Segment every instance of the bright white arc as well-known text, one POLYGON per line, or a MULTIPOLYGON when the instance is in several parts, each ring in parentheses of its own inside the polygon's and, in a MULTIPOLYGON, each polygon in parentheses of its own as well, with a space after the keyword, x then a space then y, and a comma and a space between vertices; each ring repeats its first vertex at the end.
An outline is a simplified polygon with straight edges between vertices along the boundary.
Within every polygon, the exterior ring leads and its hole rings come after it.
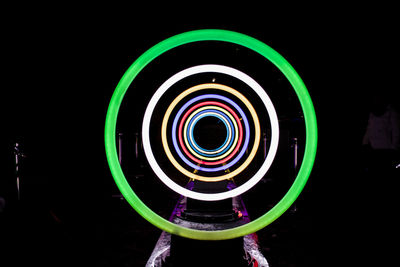
POLYGON ((206 201, 215 201, 235 197, 247 191, 259 182, 267 172, 271 165, 275 157, 277 151, 279 140, 279 125, 277 115, 273 104, 269 97, 262 87, 252 78, 246 74, 236 69, 221 65, 207 64, 192 67, 185 69, 173 75, 160 86, 152 97, 146 109, 143 120, 142 129, 142 139, 144 151, 148 161, 151 167, 160 180, 171 189, 180 194, 190 198, 206 201), (189 76, 201 73, 208 73, 211 72, 220 73, 232 76, 246 83, 261 99, 268 113, 271 125, 271 142, 269 151, 260 169, 246 182, 242 185, 229 191, 211 194, 195 192, 187 189, 177 184, 166 175, 158 164, 151 149, 150 138, 150 123, 153 112, 158 102, 166 91, 177 82, 189 76))

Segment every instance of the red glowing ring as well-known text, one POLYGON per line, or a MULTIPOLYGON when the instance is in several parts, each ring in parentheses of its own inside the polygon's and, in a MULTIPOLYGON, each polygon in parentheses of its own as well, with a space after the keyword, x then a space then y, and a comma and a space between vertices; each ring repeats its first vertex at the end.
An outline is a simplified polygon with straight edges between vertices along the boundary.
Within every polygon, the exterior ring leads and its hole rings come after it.
POLYGON ((206 165, 217 165, 222 164, 226 162, 232 158, 238 151, 241 145, 243 137, 243 131, 240 119, 234 111, 228 106, 222 103, 214 101, 206 101, 195 105, 188 110, 183 116, 179 125, 178 132, 178 137, 179 143, 184 153, 193 161, 199 164, 206 165), (200 160, 191 155, 185 146, 183 140, 182 135, 183 129, 183 125, 189 115, 196 109, 206 105, 214 105, 219 106, 229 111, 236 121, 239 129, 238 142, 235 148, 230 155, 223 159, 218 161, 211 162, 203 161, 205 160, 200 160))

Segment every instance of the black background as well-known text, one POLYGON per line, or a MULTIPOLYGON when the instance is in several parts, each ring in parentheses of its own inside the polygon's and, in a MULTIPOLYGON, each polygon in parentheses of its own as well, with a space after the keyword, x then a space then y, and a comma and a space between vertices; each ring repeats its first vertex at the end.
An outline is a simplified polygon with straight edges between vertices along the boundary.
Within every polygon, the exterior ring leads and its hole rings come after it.
MULTIPOLYGON (((369 104, 376 94, 390 94, 393 104, 398 104, 399 90, 397 80, 399 54, 397 33, 398 19, 392 14, 390 6, 351 7, 346 6, 306 7, 299 9, 253 7, 242 9, 239 5, 232 13, 227 6, 206 5, 200 8, 193 7, 171 13, 164 11, 155 13, 148 7, 91 8, 73 7, 8 7, 2 11, 10 16, 2 17, 2 75, 1 106, 2 122, 1 157, 1 194, 7 201, 7 210, 3 213, 1 234, 5 233, 4 251, 21 253, 20 261, 27 255, 28 261, 41 262, 45 257, 42 250, 34 248, 42 239, 50 244, 45 247, 53 256, 47 261, 61 265, 60 259, 78 261, 78 256, 96 266, 99 251, 106 251, 113 232, 105 226, 99 226, 98 221, 109 222, 115 211, 110 211, 109 196, 116 190, 106 162, 103 141, 104 120, 109 100, 118 81, 133 61, 151 46, 168 37, 185 31, 204 28, 218 28, 242 32, 265 42, 286 58, 302 77, 314 102, 318 121, 319 137, 317 160, 308 184, 300 197, 307 214, 311 215, 310 235, 297 242, 299 247, 306 246, 305 252, 309 263, 324 266, 326 262, 367 261, 373 256, 380 260, 392 253, 381 246, 396 234, 393 225, 395 203, 382 202, 373 192, 374 184, 365 181, 359 172, 362 135, 366 125, 369 104), (20 141, 27 156, 26 163, 30 165, 21 193, 25 203, 21 209, 15 198, 12 146, 20 141), (67 229, 73 229, 74 234, 65 230, 48 230, 57 217, 67 229), (68 254, 70 247, 80 247, 68 254)), ((128 217, 138 223, 138 229, 147 229, 149 254, 158 237, 160 231, 140 218, 133 210, 128 217)))

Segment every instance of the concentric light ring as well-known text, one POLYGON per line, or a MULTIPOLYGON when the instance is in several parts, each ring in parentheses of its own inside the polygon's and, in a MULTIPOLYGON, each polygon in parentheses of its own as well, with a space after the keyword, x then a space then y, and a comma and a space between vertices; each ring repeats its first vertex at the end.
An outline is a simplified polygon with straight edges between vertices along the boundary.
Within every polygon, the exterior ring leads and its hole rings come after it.
POLYGON ((205 240, 218 240, 235 238, 256 232, 274 221, 284 213, 296 199, 305 185, 313 167, 317 149, 317 122, 313 104, 306 87, 300 77, 291 65, 280 54, 264 43, 256 39, 240 33, 230 31, 214 29, 206 29, 187 32, 171 37, 159 43, 148 50, 137 59, 125 73, 118 84, 111 99, 107 113, 105 127, 105 148, 110 170, 118 187, 125 198, 137 212, 147 220, 164 231, 189 238, 205 240), (265 214, 245 225, 229 229, 213 231, 207 231, 191 229, 177 225, 161 217, 144 204, 132 189, 126 179, 118 160, 116 144, 116 127, 118 112, 125 94, 131 83, 144 68, 157 57, 174 48, 185 44, 205 41, 219 41, 231 43, 248 48, 261 55, 275 65, 285 76, 291 84, 298 97, 303 111, 306 129, 306 141, 303 160, 295 180, 287 193, 274 207, 265 214))
POLYGON ((228 113, 224 113, 224 111, 219 107, 206 106, 198 109, 189 116, 185 123, 183 130, 183 136, 186 146, 190 151, 191 153, 199 158, 206 160, 217 160, 224 157, 232 151, 237 142, 237 128, 236 121, 231 119, 231 115, 228 113), (215 149, 206 150, 198 145, 195 140, 193 135, 194 129, 198 121, 204 118, 210 116, 215 117, 224 123, 227 134, 224 143, 220 146, 215 149), (236 138, 236 142, 234 143, 235 138, 236 138))
MULTIPOLYGON (((249 123, 243 111, 234 102, 230 102, 231 104, 235 104, 236 108, 239 108, 240 115, 242 116, 247 134, 246 136, 244 145, 241 150, 238 157, 237 156, 233 162, 221 167, 210 169, 198 166, 185 159, 177 143, 175 135, 177 123, 182 113, 185 109, 187 107, 198 100, 209 98, 222 98, 228 101, 232 101, 224 97, 212 94, 207 94, 195 98, 185 104, 178 112, 174 119, 172 129, 172 139, 175 150, 183 161, 191 167, 195 169, 210 172, 218 171, 227 169, 234 165, 244 154, 249 144, 249 123)), ((178 134, 179 143, 182 144, 182 133, 183 122, 187 119, 187 116, 194 110, 199 107, 207 105, 214 105, 219 106, 224 109, 235 118, 236 124, 238 127, 238 138, 237 145, 230 150, 228 155, 223 160, 221 156, 217 158, 221 160, 212 163, 199 160, 192 156, 183 145, 181 147, 183 151, 190 159, 198 164, 211 165, 216 165, 221 164, 231 159, 238 151, 242 142, 243 136, 243 131, 240 119, 234 111, 225 104, 214 101, 205 101, 194 106, 188 110, 182 117, 182 119, 179 125, 178 134)), ((173 154, 170 153, 168 143, 164 143, 165 139, 162 139, 163 145, 169 159, 176 168, 178 163, 173 159, 168 156, 173 154)), ((167 121, 170 113, 166 112, 163 122, 167 121)), ((199 85, 198 87, 202 86, 206 90, 208 85, 199 85)), ((178 103, 174 101, 170 104, 175 106, 178 103)))
MULTIPOLYGON (((189 178, 209 182, 220 181, 234 177, 244 170, 252 161, 257 151, 260 140, 260 128, 257 114, 249 101, 240 93, 234 89, 225 85, 209 83, 211 84, 202 84, 194 86, 184 91, 174 99, 166 111, 163 120, 161 130, 161 138, 165 153, 168 158, 175 168, 189 178), (176 160, 170 150, 167 139, 167 125, 171 113, 179 102, 184 98, 192 93, 211 89, 216 89, 224 91, 234 95, 245 105, 251 114, 253 119, 255 131, 254 136, 254 144, 247 158, 240 166, 230 173, 214 177, 209 177, 190 172, 180 165, 176 160)), ((168 90, 172 85, 186 77, 200 73, 225 71, 225 74, 234 73, 230 75, 237 77, 238 72, 244 74, 247 78, 251 79, 249 76, 235 69, 229 67, 218 65, 201 65, 186 69, 174 75, 165 82, 158 90, 168 90), (170 79, 175 82, 170 84, 170 79), (166 83, 169 87, 163 87, 166 83)), ((177 123, 180 116, 188 106, 199 100, 210 98, 220 99, 225 101, 234 106, 243 118, 245 118, 244 112, 236 103, 225 97, 215 94, 204 94, 192 99, 180 108, 173 122, 172 129, 172 133, 176 132, 177 123)), ((175 150, 183 161, 189 166, 194 169, 207 172, 215 172, 227 169, 236 163, 236 161, 232 161, 223 166, 212 168, 207 168, 196 165, 185 159, 177 144, 175 135, 172 135, 175 150)), ((199 200, 206 200, 212 195, 228 198, 233 191, 241 188, 246 185, 252 185, 248 183, 251 179, 239 187, 231 191, 220 193, 210 194, 199 200)), ((152 98, 144 115, 151 116, 152 111, 159 100, 152 98)), ((248 136, 245 136, 245 143, 235 159, 239 160, 243 155, 249 142, 248 136)), ((189 193, 190 195, 182 194, 194 198, 203 193, 194 192, 185 188, 180 187, 181 192, 189 193)), ((163 176, 163 171, 154 165, 157 175, 161 175, 160 179, 167 178, 164 182, 171 179, 167 176, 163 176), (158 168, 162 172, 157 173, 158 168)), ((245 132, 250 132, 248 121, 244 120, 245 132)), ((149 142, 148 150, 150 159, 152 156, 152 150, 149 142)), ((145 122, 141 132, 147 132, 147 126, 145 122)), ((157 161, 149 161, 149 164, 158 165, 157 161)), ((221 105, 221 103, 210 101, 210 104, 221 105)), ((279 131, 278 123, 273 131, 279 131)), ((224 109, 231 109, 225 105, 224 109)), ((246 78, 245 83, 250 83, 246 78)), ((232 110, 230 114, 235 114, 232 110)), ((265 93, 260 85, 261 90, 265 93)), ((208 103, 207 101, 202 103, 208 103)))

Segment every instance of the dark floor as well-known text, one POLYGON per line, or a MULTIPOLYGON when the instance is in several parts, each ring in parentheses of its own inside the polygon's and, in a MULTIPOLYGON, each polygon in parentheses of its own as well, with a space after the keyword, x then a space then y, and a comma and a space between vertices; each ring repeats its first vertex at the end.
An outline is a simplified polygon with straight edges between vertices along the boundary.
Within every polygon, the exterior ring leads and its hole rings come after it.
MULTIPOLYGON (((7 210, 1 214, 2 252, 1 266, 25 266, 29 265, 40 266, 69 266, 83 263, 87 266, 144 266, 148 259, 161 233, 162 232, 139 216, 124 200, 110 197, 108 207, 104 208, 104 214, 85 214, 80 217, 64 220, 53 211, 26 202, 7 210)), ((313 262, 313 254, 308 251, 309 247, 302 244, 312 233, 312 224, 311 217, 299 211, 294 213, 289 212, 272 225, 258 232, 260 247, 271 266, 311 266, 313 262)), ((211 261, 209 266, 213 266, 211 261)))

